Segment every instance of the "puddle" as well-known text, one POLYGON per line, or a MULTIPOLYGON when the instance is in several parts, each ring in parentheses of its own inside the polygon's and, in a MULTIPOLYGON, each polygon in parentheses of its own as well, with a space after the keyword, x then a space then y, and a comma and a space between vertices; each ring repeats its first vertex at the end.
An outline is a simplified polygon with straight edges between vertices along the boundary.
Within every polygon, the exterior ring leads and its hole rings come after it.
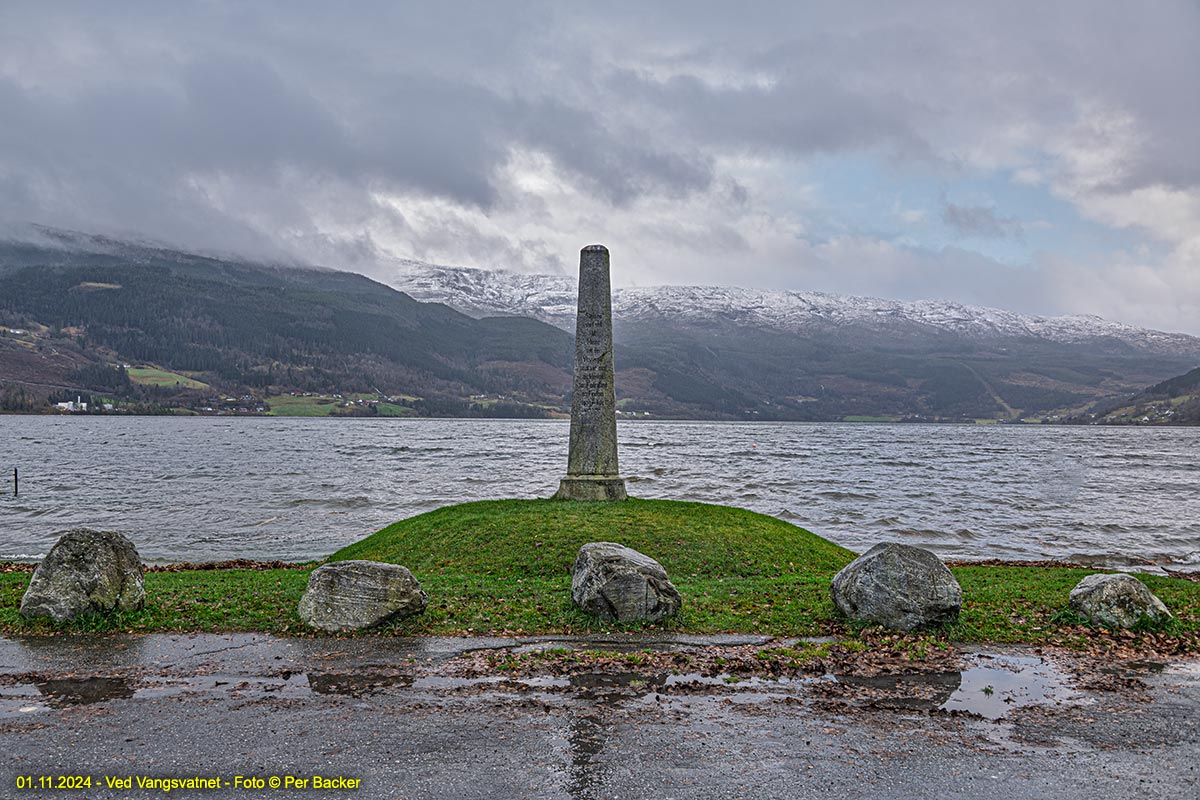
POLYGON ((568 681, 570 686, 590 695, 622 694, 643 695, 658 690, 667 684, 669 676, 665 673, 651 675, 629 672, 621 673, 581 673, 570 675, 568 681))
POLYGON ((1147 661, 1130 661, 1117 666, 1104 667, 1099 670, 1103 673, 1125 676, 1132 675, 1162 674, 1168 666, 1165 662, 1147 661))
POLYGON ((871 707, 964 713, 996 721, 1016 709, 1032 705, 1060 703, 1075 696, 1064 675, 1050 663, 1038 657, 1010 655, 971 654, 967 656, 969 667, 959 672, 891 675, 867 677, 838 675, 833 677, 839 684, 862 689, 866 705, 871 707))
POLYGON ((271 697, 292 699, 311 696, 313 692, 306 681, 304 674, 275 677, 254 677, 218 675, 181 679, 163 679, 147 682, 125 677, 62 678, 0 687, 0 721, 58 709, 128 700, 147 700, 186 694, 223 694, 239 700, 271 697))
POLYGON ((17 718, 31 714, 75 706, 89 705, 134 697, 136 693, 132 681, 126 678, 114 677, 82 677, 78 678, 61 678, 0 688, 0 720, 17 718))
POLYGON ((837 683, 863 690, 865 705, 876 708, 930 711, 943 708, 961 688, 962 672, 869 676, 840 675, 834 676, 837 683))
POLYGON ((314 693, 328 695, 344 695, 354 697, 361 697, 381 692, 388 688, 401 687, 411 687, 414 683, 414 676, 409 673, 399 673, 392 671, 378 671, 373 672, 339 673, 311 673, 307 675, 309 686, 314 693))
POLYGON ((87 677, 83 678, 61 678, 39 682, 34 685, 46 699, 49 705, 55 708, 77 705, 86 705, 127 698, 134 696, 134 688, 130 679, 119 677, 87 677))
MULTIPOLYGON (((1024 706, 1065 702, 1077 696, 1065 676, 1049 662, 1036 656, 980 653, 965 654, 965 667, 955 672, 877 676, 827 675, 820 677, 741 677, 717 674, 622 671, 517 677, 499 674, 471 678, 419 673, 423 667, 381 665, 330 671, 297 671, 277 667, 255 674, 216 672, 199 676, 145 680, 121 676, 60 678, 0 687, 0 720, 75 706, 152 699, 185 694, 223 697, 235 703, 310 699, 318 695, 356 698, 421 695, 428 699, 476 696, 540 695, 547 698, 573 696, 596 707, 650 703, 650 695, 710 695, 738 703, 757 704, 808 696, 816 689, 837 687, 837 695, 858 706, 928 712, 932 711, 959 712, 995 721, 1024 706)), ((1162 665, 1149 662, 1138 667, 1149 671, 1162 670, 1162 665)), ((541 646, 558 646, 558 642, 546 641, 541 646)))

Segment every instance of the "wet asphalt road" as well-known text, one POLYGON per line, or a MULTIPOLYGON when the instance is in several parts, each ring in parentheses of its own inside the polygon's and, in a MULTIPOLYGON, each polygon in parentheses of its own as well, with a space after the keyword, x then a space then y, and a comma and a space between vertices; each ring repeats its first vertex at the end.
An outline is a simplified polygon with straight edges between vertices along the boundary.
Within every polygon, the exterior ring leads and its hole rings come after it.
MULTIPOLYGON (((445 666, 466 649, 544 645, 545 640, 290 640, 254 635, 0 640, 0 798, 338 798, 808 798, 1123 798, 1200 796, 1200 669, 1194 662, 1144 674, 1145 691, 1092 693, 1064 683, 1043 697, 1015 685, 999 720, 937 710, 997 696, 979 691, 965 671, 879 703, 877 694, 830 696, 814 681, 677 682, 666 676, 596 675, 530 680, 458 678, 445 666), (362 787, 342 790, 281 789, 153 790, 93 788, 75 791, 17 789, 17 776, 164 777, 208 776, 303 777, 357 777, 362 787)), ((687 638, 658 646, 687 647, 713 641, 687 638)))

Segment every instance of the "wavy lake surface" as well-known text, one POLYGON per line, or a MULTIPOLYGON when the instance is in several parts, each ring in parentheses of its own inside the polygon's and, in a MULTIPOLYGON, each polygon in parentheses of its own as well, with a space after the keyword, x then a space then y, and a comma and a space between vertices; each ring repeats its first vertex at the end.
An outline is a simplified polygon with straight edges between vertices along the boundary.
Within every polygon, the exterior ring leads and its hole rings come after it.
MULTIPOLYGON (((1200 429, 1145 429, 1085 427, 676 422, 638 421, 619 424, 621 466, 633 495, 738 505, 788 520, 859 552, 884 539, 928 546, 946 558, 1066 559, 1118 566, 1145 562, 1200 566, 1200 429)), ((568 424, 561 421, 95 417, 0 416, 0 560, 41 558, 64 528, 83 526, 118 530, 130 535, 147 561, 216 560, 236 557, 293 560, 321 557, 400 518, 465 500, 550 496, 565 466, 568 424), (12 497, 11 467, 21 470, 20 495, 12 497)))

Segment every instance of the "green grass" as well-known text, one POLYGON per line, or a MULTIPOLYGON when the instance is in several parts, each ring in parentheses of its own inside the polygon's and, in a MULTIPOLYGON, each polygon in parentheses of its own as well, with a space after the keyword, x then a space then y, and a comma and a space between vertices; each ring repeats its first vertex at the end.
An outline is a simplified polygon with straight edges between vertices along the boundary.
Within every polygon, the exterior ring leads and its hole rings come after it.
POLYGON ((415 416, 419 413, 413 409, 408 407, 384 402, 381 402, 376 405, 379 416, 396 417, 408 417, 415 416))
MULTIPOLYGON (((621 629, 583 615, 571 605, 569 571, 579 545, 589 541, 619 541, 662 562, 685 599, 681 615, 656 627, 697 633, 748 632, 787 636, 859 636, 865 629, 838 616, 828 595, 829 580, 854 554, 786 522, 743 510, 705 504, 633 499, 624 503, 573 503, 538 500, 487 501, 449 507, 401 521, 335 553, 331 560, 359 558, 402 563, 414 572, 431 598, 426 614, 381 629, 381 635, 442 635, 499 633, 573 633, 621 629)), ((73 622, 66 629, 106 631, 261 631, 283 634, 307 634, 295 611, 308 577, 308 569, 252 571, 232 570, 146 574, 147 606, 142 612, 73 622)), ((937 634, 941 641, 1059 644, 1082 647, 1106 641, 1137 645, 1143 635, 1092 630, 1065 612, 1069 590, 1091 570, 1029 567, 964 566, 953 569, 966 597, 960 620, 937 634)), ((1145 634, 1160 649, 1165 636, 1177 650, 1200 650, 1200 584, 1155 576, 1139 576, 1177 615, 1165 629, 1145 634)), ((49 634, 62 628, 21 620, 16 610, 29 577, 25 573, 0 573, 0 633, 49 634)))
POLYGON ((251 631, 287 633, 302 627, 295 608, 307 582, 309 571, 297 569, 274 570, 214 570, 146 573, 147 604, 142 611, 102 617, 82 618, 62 626, 43 621, 26 621, 19 616, 18 607, 30 575, 18 573, 0 574, 0 633, 51 634, 61 630, 88 632, 251 631))
POLYGON ((697 503, 634 499, 621 503, 585 503, 538 500, 481 501, 444 508, 401 521, 333 554, 330 560, 367 559, 401 563, 422 576, 500 574, 521 578, 567 578, 579 546, 590 541, 617 541, 658 559, 673 577, 746 578, 756 576, 835 571, 854 557, 851 552, 784 521, 741 509, 697 503))
POLYGON ((269 415, 280 416, 296 416, 305 417, 328 416, 337 408, 338 402, 335 398, 294 396, 285 394, 266 397, 266 401, 270 407, 269 415))
POLYGON ((139 385, 162 386, 173 386, 178 384, 184 388, 197 389, 209 388, 207 384, 184 375, 159 369, 151 368, 137 367, 127 369, 127 374, 132 382, 139 385))
MULTIPOLYGON (((269 416, 311 417, 330 416, 345 410, 338 409, 342 401, 332 397, 304 396, 294 396, 285 394, 266 397, 266 401, 270 407, 269 416)), ((378 416, 397 417, 415 416, 417 412, 410 408, 394 404, 381 402, 376 405, 378 416)), ((373 398, 375 395, 360 395, 365 399, 373 398)))
MULTIPOLYGON (((1066 610, 1070 591, 1083 578, 1097 570, 990 566, 962 566, 952 570, 963 589, 964 603, 958 622, 946 630, 947 635, 957 640, 1003 642, 1052 642, 1067 638, 1063 643, 1083 645, 1095 633, 1066 610)), ((1165 634, 1200 635, 1200 583, 1152 575, 1137 575, 1171 610, 1177 618, 1162 629, 1165 634)))

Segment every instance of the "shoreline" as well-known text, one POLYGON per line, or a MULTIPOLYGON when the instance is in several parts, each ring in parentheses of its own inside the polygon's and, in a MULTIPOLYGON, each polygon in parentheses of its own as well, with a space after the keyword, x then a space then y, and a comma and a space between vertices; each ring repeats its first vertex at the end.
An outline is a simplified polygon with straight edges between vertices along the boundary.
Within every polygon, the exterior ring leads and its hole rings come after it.
MULTIPOLYGON (((1070 428, 1083 427, 1145 429, 1184 429, 1200 427, 1200 421, 1172 422, 1104 422, 1090 421, 1068 422, 1057 420, 1028 420, 1004 418, 966 418, 836 419, 760 419, 725 417, 689 417, 637 415, 618 412, 618 420, 623 423, 639 423, 643 422, 716 423, 850 425, 881 426, 887 425, 988 426, 1021 426, 1070 428)), ((352 421, 368 420, 393 422, 400 421, 446 420, 546 422, 569 422, 571 415, 561 412, 551 412, 544 416, 487 416, 453 415, 449 416, 329 414, 321 415, 257 413, 207 413, 181 407, 159 413, 122 412, 118 413, 63 412, 54 410, 36 411, 0 411, 0 417, 77 417, 88 418, 259 419, 282 420, 288 419, 352 421)))
MULTIPOLYGON (((298 609, 312 570, 322 563, 358 559, 407 566, 429 598, 423 613, 353 635, 376 639, 413 636, 570 635, 631 631, 697 635, 733 633, 765 636, 826 637, 863 644, 877 641, 870 625, 846 619, 833 605, 829 584, 856 554, 779 518, 729 506, 635 498, 619 504, 571 503, 536 500, 479 501, 441 508, 396 522, 316 562, 236 560, 154 565, 144 569, 145 605, 137 610, 82 617, 67 623, 24 619, 18 612, 34 563, 0 563, 0 634, 50 636, 62 633, 255 632, 310 638, 318 634, 303 624, 298 609), (616 541, 660 560, 684 602, 677 616, 655 624, 609 624, 582 612, 571 599, 571 566, 584 542, 616 541)), ((1176 614, 1171 620, 1130 632, 1100 630, 1070 610, 1069 595, 1085 576, 1104 571, 1070 561, 949 561, 964 598, 960 612, 936 632, 898 637, 918 651, 966 643, 998 643, 1060 646, 1082 651, 1101 646, 1180 654, 1200 652, 1200 587, 1192 576, 1186 579, 1144 573, 1138 579, 1176 614)))

